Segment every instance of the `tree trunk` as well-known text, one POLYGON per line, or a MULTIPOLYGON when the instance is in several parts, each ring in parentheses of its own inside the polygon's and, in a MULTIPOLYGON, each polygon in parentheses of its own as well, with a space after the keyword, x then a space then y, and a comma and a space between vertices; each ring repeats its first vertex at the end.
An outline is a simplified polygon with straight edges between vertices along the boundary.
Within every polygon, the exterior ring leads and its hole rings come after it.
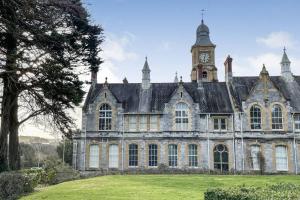
POLYGON ((10 104, 10 96, 6 94, 8 93, 7 88, 7 79, 3 79, 3 95, 1 107, 1 115, 2 113, 1 120, 0 140, 0 172, 8 170, 8 159, 7 142, 9 130, 10 108, 9 110, 10 104))
POLYGON ((10 118, 9 131, 9 168, 12 170, 19 170, 21 166, 20 161, 19 139, 18 134, 19 127, 18 118, 18 96, 17 94, 13 94, 12 97, 13 101, 12 101, 10 118))

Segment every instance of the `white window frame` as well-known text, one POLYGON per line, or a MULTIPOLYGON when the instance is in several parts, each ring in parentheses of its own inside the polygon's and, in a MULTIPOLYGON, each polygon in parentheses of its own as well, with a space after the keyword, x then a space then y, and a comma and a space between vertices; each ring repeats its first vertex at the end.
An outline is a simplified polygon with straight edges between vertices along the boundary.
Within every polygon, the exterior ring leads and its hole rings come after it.
POLYGON ((288 171, 288 151, 287 146, 283 145, 279 145, 275 147, 276 166, 276 170, 279 171, 288 171))
POLYGON ((119 166, 119 148, 118 144, 110 144, 109 147, 109 168, 118 168, 119 166))
POLYGON ((294 117, 294 127, 295 131, 299 132, 300 130, 300 114, 295 114, 294 117))
POLYGON ((99 130, 112 130, 112 109, 110 105, 106 103, 104 104, 102 104, 99 109, 99 130))
POLYGON ((273 104, 272 110, 272 114, 271 112, 272 116, 271 116, 272 118, 272 130, 283 130, 283 116, 282 107, 280 105, 276 104, 274 106, 273 104), (276 110, 277 109, 279 110, 276 110))
POLYGON ((148 127, 147 129, 148 125, 148 116, 146 115, 141 115, 139 118, 139 130, 142 131, 147 131, 148 127))
POLYGON ((128 127, 129 131, 133 131, 133 132, 137 131, 137 116, 133 115, 129 115, 129 119, 128 120, 129 124, 128 127))
POLYGON ((89 168, 99 168, 99 145, 97 144, 90 144, 89 147, 89 168))
POLYGON ((168 147, 168 163, 169 167, 174 167, 174 168, 178 166, 178 145, 176 144, 169 144, 168 147))
POLYGON ((148 151, 149 149, 148 154, 149 152, 148 157, 148 166, 151 167, 157 167, 158 165, 158 145, 156 144, 149 144, 148 149, 149 147, 148 151))
POLYGON ((131 167, 138 167, 138 145, 136 144, 129 144, 128 149, 128 166, 131 167))
POLYGON ((250 109, 250 126, 251 130, 261 130, 262 128, 262 116, 261 118, 262 114, 261 107, 257 105, 253 105, 250 109))
POLYGON ((255 144, 256 145, 251 145, 250 148, 251 159, 252 165, 252 169, 255 170, 260 170, 260 163, 259 156, 260 150, 260 146, 255 144))
POLYGON ((196 144, 189 144, 188 147, 188 157, 189 167, 198 167, 198 145, 196 144))
POLYGON ((176 130, 179 131, 188 131, 189 123, 189 108, 187 104, 182 102, 181 102, 177 104, 176 103, 175 114, 175 118, 176 130))
POLYGON ((157 131, 158 129, 158 116, 154 115, 151 115, 150 118, 150 131, 157 131))
POLYGON ((227 124, 227 118, 223 117, 216 117, 214 118, 213 119, 213 130, 216 131, 226 131, 228 130, 227 126, 228 122, 227 124), (222 128, 222 120, 226 121, 225 122, 225 129, 222 128), (217 128, 215 127, 216 123, 217 121, 217 128))

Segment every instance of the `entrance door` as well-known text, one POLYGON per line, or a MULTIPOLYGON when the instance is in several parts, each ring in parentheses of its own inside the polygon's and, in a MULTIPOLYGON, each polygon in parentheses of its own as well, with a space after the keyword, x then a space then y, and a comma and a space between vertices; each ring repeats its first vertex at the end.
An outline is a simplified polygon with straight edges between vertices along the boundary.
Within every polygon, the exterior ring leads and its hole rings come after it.
POLYGON ((109 147, 109 168, 118 168, 119 162, 119 152, 118 145, 116 144, 111 144, 109 147))

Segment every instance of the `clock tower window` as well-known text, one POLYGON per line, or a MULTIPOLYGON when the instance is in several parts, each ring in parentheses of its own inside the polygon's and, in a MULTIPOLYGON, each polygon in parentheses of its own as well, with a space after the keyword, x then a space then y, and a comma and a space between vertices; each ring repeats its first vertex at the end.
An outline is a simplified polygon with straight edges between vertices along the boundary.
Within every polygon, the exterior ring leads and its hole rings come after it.
POLYGON ((202 74, 202 78, 206 79, 207 77, 207 72, 205 70, 202 74))

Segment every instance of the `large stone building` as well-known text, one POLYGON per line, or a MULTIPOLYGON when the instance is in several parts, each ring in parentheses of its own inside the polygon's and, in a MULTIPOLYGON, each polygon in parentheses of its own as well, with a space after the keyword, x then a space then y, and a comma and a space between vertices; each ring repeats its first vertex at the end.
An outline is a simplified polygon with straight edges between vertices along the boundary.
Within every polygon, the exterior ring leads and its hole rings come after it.
POLYGON ((74 137, 74 168, 81 170, 107 170, 111 169, 126 170, 149 169, 157 168, 161 166, 186 170, 190 169, 202 171, 211 170, 248 172, 262 170, 271 173, 284 172, 297 173, 299 166, 298 155, 300 155, 299 135, 300 131, 300 76, 294 76, 291 71, 289 59, 284 49, 281 64, 281 76, 270 76, 264 65, 258 76, 232 77, 232 59, 229 55, 225 61, 225 82, 219 82, 217 76, 217 68, 215 64, 215 51, 216 45, 211 42, 209 35, 209 28, 202 22, 197 29, 196 41, 191 50, 192 55, 191 82, 184 82, 176 77, 174 82, 164 83, 151 83, 150 78, 150 69, 146 59, 142 72, 142 83, 130 83, 126 80, 121 83, 109 83, 97 84, 97 73, 92 74, 92 84, 86 99, 82 116, 82 132, 74 137))

